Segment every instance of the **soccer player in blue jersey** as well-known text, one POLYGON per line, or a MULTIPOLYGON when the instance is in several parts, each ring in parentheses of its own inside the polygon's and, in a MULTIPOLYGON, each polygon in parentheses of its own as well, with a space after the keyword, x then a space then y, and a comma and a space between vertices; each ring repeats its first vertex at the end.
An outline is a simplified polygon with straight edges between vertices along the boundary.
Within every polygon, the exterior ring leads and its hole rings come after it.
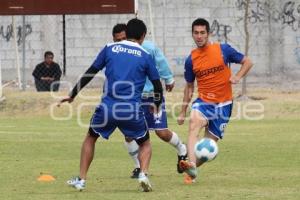
MULTIPOLYGON (((182 142, 176 133, 168 129, 167 119, 167 115, 165 110, 164 99, 162 104, 161 115, 157 116, 151 112, 149 107, 153 102, 153 93, 154 89, 151 82, 148 78, 145 85, 143 91, 142 98, 143 108, 147 122, 149 130, 154 130, 157 136, 177 149, 178 160, 177 165, 177 169, 178 173, 182 173, 183 171, 179 166, 179 161, 187 159, 187 154, 186 145, 182 143, 182 142)), ((143 40, 142 47, 149 52, 151 56, 154 60, 159 73, 161 79, 164 80, 166 87, 166 91, 171 92, 175 84, 174 78, 167 61, 161 50, 152 42, 147 40, 143 40)), ((138 178, 140 170, 140 164, 138 158, 138 151, 139 147, 135 140, 127 137, 124 139, 126 140, 125 144, 127 148, 129 154, 132 158, 135 164, 135 168, 132 172, 131 178, 138 178)), ((118 24, 113 27, 112 33, 114 42, 118 42, 126 39, 126 24, 118 24)))
POLYGON ((128 40, 116 43, 107 44, 101 51, 92 65, 85 73, 73 89, 68 97, 61 100, 60 103, 67 102, 71 103, 80 90, 94 77, 96 73, 105 67, 105 74, 106 78, 103 96, 92 117, 89 130, 81 148, 80 171, 79 176, 68 181, 67 183, 79 190, 84 190, 88 169, 93 159, 95 143, 99 136, 107 139, 117 127, 126 137, 134 139, 139 146, 138 158, 140 163, 141 169, 138 180, 144 192, 152 191, 150 182, 146 174, 148 170, 152 151, 147 126, 143 112, 141 108, 141 98, 143 89, 146 81, 146 76, 150 79, 154 87, 154 92, 155 96, 153 104, 153 108, 154 112, 158 112, 162 99, 163 92, 162 87, 154 61, 149 54, 140 45, 143 41, 147 30, 145 24, 140 19, 132 19, 127 24, 127 31, 126 33, 128 40))

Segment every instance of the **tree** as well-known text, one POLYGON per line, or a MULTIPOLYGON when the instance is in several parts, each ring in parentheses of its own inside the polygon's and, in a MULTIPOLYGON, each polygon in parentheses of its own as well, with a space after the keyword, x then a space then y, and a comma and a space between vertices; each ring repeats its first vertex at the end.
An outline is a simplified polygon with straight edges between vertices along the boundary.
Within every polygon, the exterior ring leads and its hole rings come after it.
MULTIPOLYGON (((249 48, 250 36, 248 28, 248 22, 249 12, 249 8, 250 0, 246 0, 245 8, 244 21, 245 40, 245 56, 248 56, 249 48)), ((245 76, 242 81, 242 90, 241 97, 247 97, 247 76, 245 76)))

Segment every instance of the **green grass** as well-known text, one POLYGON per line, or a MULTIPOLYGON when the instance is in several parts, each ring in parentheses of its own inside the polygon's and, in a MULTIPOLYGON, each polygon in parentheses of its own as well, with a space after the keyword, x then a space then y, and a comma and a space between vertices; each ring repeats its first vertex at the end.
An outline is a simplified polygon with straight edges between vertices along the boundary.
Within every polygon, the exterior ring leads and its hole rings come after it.
MULTIPOLYGON (((79 128, 75 119, 68 121, 54 121, 49 117, 33 117, 1 118, 0 125, 0 170, 1 174, 0 199, 128 199, 240 199, 299 199, 300 161, 299 135, 300 125, 299 120, 292 120, 234 121, 230 123, 224 140, 219 143, 220 153, 217 159, 201 168, 200 176, 198 182, 192 185, 184 185, 182 175, 177 174, 175 169, 176 159, 175 151, 166 144, 158 140, 156 136, 152 136, 153 154, 150 171, 154 191, 150 193, 139 192, 137 181, 129 178, 129 174, 132 169, 132 161, 128 156, 123 145, 123 139, 120 133, 116 132, 109 141, 99 140, 96 146, 95 159, 90 168, 87 189, 83 192, 78 192, 66 186, 65 181, 72 176, 78 174, 78 170, 80 147, 87 128, 79 128), (56 181, 49 183, 35 180, 43 172, 54 176, 56 181)), ((171 121, 171 128, 176 131, 186 140, 186 126, 180 127, 171 121)))

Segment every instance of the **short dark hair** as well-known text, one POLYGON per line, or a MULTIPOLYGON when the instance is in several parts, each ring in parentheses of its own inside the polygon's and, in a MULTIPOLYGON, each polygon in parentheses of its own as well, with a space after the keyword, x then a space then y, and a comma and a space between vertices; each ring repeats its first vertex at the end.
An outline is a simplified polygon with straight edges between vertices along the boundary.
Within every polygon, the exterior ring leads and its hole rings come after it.
POLYGON ((126 35, 128 39, 134 39, 138 40, 141 39, 142 36, 147 33, 147 28, 144 22, 143 21, 136 18, 135 18, 128 21, 127 26, 126 35))
POLYGON ((202 26, 205 26, 208 33, 210 32, 210 25, 208 21, 206 19, 202 18, 197 18, 197 19, 193 21, 192 26, 192 33, 194 29, 194 26, 200 26, 198 25, 202 26))
POLYGON ((118 23, 120 24, 116 24, 113 28, 112 32, 112 36, 113 36, 118 33, 122 33, 120 32, 125 31, 126 32, 127 27, 125 23, 118 23))
POLYGON ((49 51, 46 51, 44 54, 44 58, 45 58, 50 55, 51 56, 53 56, 54 58, 54 56, 53 52, 49 51))

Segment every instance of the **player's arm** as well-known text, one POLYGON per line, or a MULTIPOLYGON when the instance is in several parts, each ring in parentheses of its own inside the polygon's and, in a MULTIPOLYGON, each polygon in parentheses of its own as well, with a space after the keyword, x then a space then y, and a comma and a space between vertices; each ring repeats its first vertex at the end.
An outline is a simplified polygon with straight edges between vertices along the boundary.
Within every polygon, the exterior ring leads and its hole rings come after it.
POLYGON ((106 56, 106 52, 107 46, 105 46, 105 47, 98 55, 96 59, 92 65, 87 70, 82 76, 80 79, 69 94, 69 96, 64 98, 59 102, 57 106, 61 106, 59 105, 64 102, 68 102, 71 103, 80 91, 83 88, 91 81, 98 72, 104 68, 106 64, 105 60, 106 56))
POLYGON ((184 95, 182 103, 181 110, 177 119, 178 124, 181 125, 184 123, 186 117, 186 113, 188 106, 191 101, 194 91, 194 82, 190 83, 187 82, 184 89, 184 95))
POLYGON ((160 104, 161 105, 163 98, 163 90, 162 85, 160 81, 160 77, 157 69, 155 65, 154 59, 153 59, 149 56, 145 59, 147 60, 147 64, 146 73, 149 79, 152 83, 154 90, 154 103, 156 107, 156 112, 158 112, 159 108, 160 104))
POLYGON ((166 58, 160 48, 157 47, 153 42, 149 41, 144 41, 142 45, 151 55, 151 56, 155 61, 156 67, 158 71, 160 78, 164 80, 166 88, 166 91, 170 92, 173 88, 175 84, 175 83, 172 72, 169 67, 169 65, 166 58))
POLYGON ((93 66, 92 66, 88 68, 86 72, 85 72, 77 83, 69 94, 70 97, 74 99, 80 91, 83 88, 89 83, 100 70, 93 66))
POLYGON ((93 66, 92 66, 87 69, 87 70, 82 76, 80 79, 73 88, 69 94, 68 97, 64 98, 59 102, 58 107, 61 103, 65 102, 67 102, 71 103, 80 91, 83 88, 89 83, 100 70, 93 66))
POLYGON ((239 82, 249 71, 253 65, 251 60, 246 56, 239 52, 233 48, 228 44, 221 44, 221 47, 224 59, 226 64, 233 63, 241 64, 241 68, 240 69, 236 74, 231 76, 230 81, 231 83, 235 84, 239 82))
POLYGON ((163 90, 162 85, 159 79, 155 80, 151 80, 152 83, 154 88, 154 103, 157 109, 158 108, 159 108, 162 102, 163 96, 163 90))
POLYGON ((241 67, 239 71, 234 75, 230 78, 231 83, 236 84, 247 74, 252 67, 253 65, 252 61, 247 57, 245 55, 241 62, 241 67))
POLYGON ((163 54, 161 50, 157 47, 155 47, 155 60, 158 70, 161 79, 162 78, 164 80, 166 88, 166 91, 171 92, 175 85, 175 81, 173 75, 173 74, 170 68, 166 58, 163 54))
POLYGON ((177 119, 177 123, 180 125, 182 125, 183 124, 186 117, 186 112, 189 104, 192 98, 194 90, 194 87, 195 75, 193 71, 193 67, 191 57, 190 55, 186 60, 185 63, 185 68, 184 77, 186 81, 186 84, 184 90, 183 102, 182 103, 181 110, 177 119))

